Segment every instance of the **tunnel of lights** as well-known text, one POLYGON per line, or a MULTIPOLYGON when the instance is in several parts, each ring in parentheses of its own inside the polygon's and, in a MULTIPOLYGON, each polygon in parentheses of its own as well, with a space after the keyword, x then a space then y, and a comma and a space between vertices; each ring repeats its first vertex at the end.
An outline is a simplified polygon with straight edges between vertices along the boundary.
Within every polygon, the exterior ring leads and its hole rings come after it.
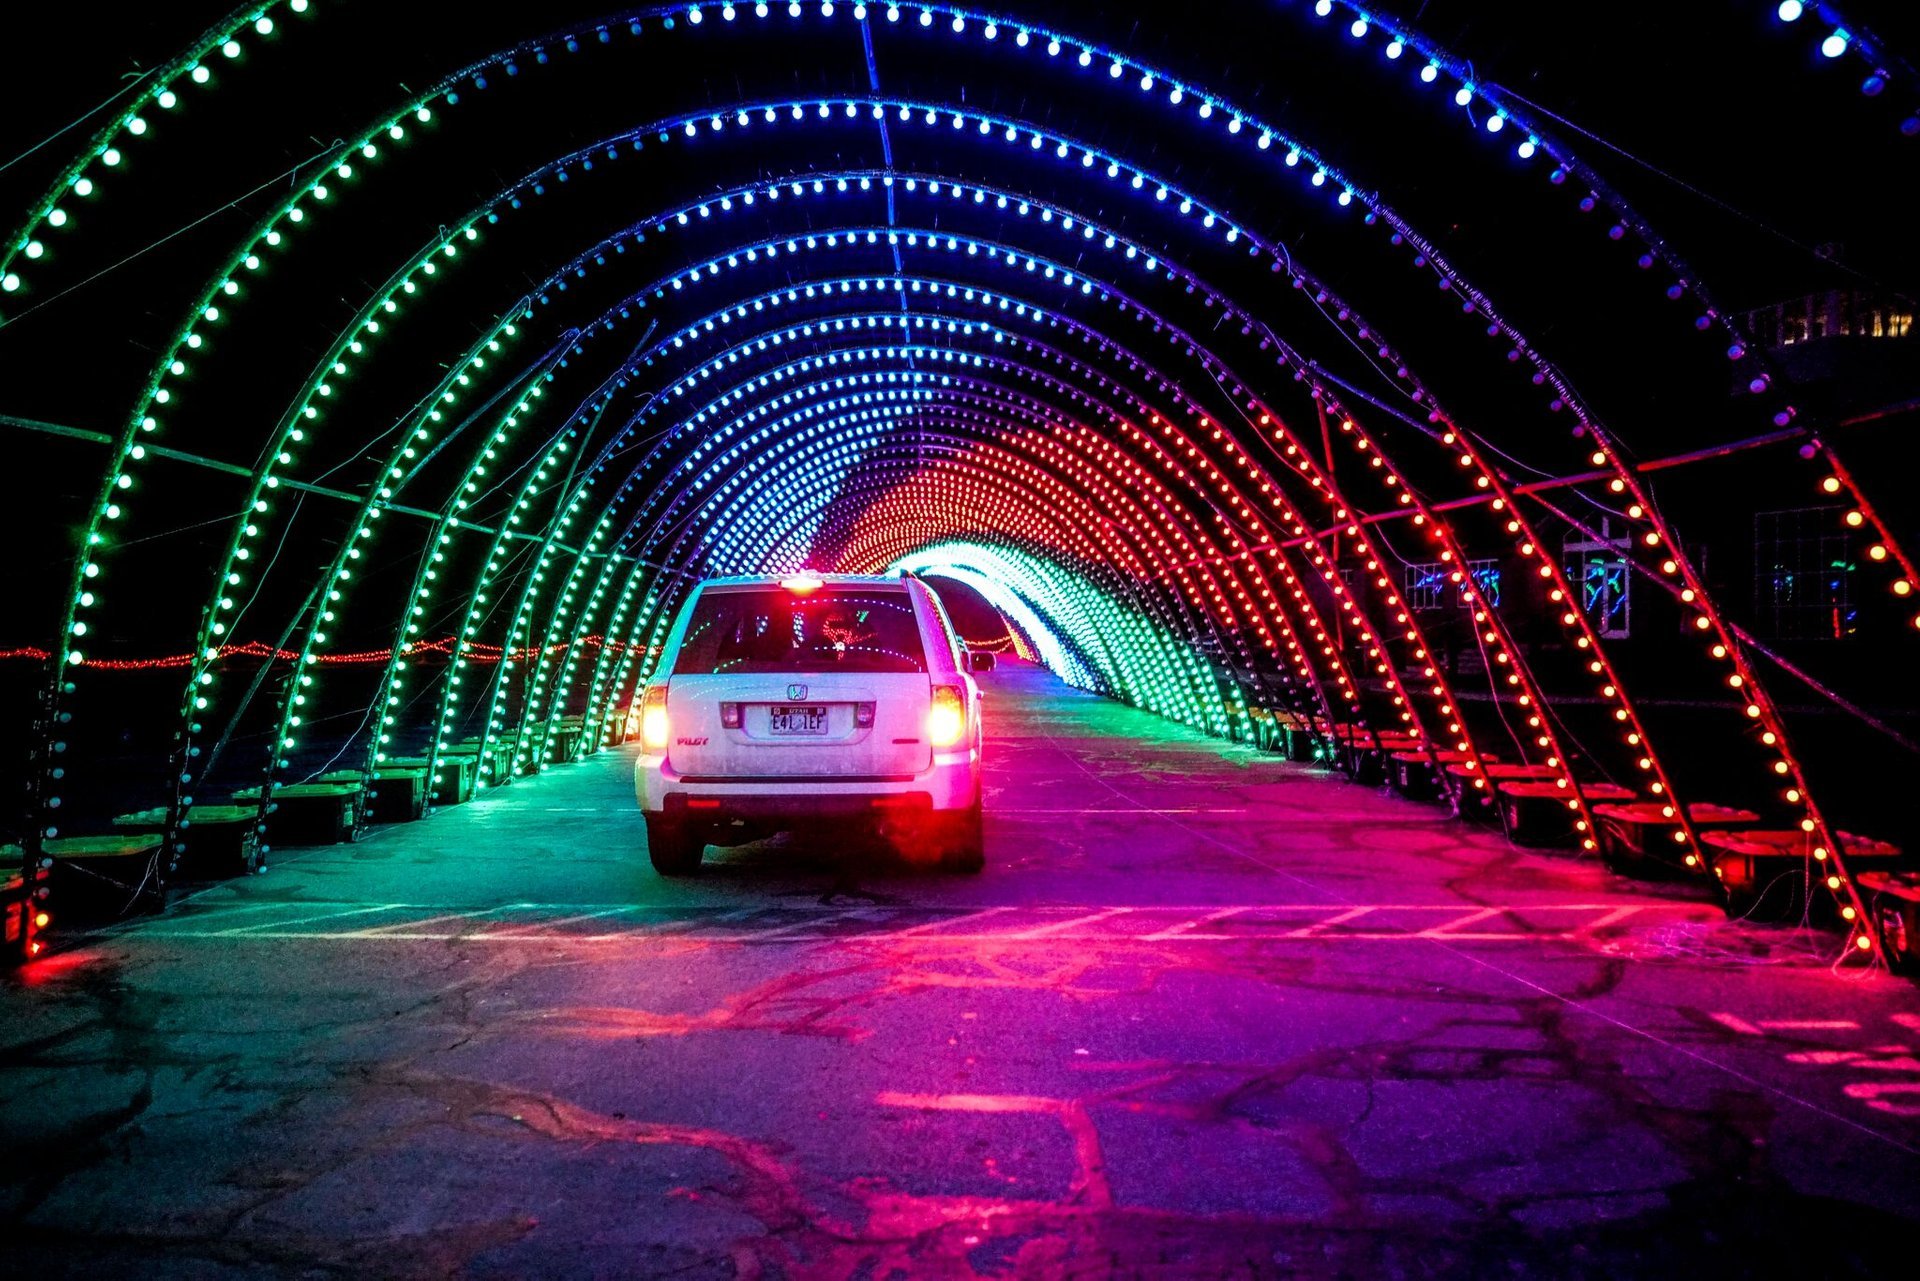
MULTIPOLYGON (((15 832, 29 870, 60 837, 102 829, 104 774, 163 810, 171 848, 199 805, 253 786, 267 843, 275 790, 333 768, 362 770, 479 739, 484 786, 558 763, 558 724, 578 717, 587 752, 614 744, 687 587, 711 573, 912 571, 973 586, 1000 615, 1005 635, 971 639, 1034 658, 1069 682, 1231 739, 1283 715, 1325 739, 1401 735, 1431 759, 1551 766, 1587 850, 1595 827, 1579 782, 1607 778, 1675 807, 1677 859, 1704 876, 1685 805, 1700 787, 1636 706, 1624 664, 1556 548, 1582 513, 1607 512, 1635 580, 1676 610, 1693 680, 1774 821, 1807 831, 1857 952, 1877 947, 1830 815, 1749 637, 1723 610, 1646 463, 1765 437, 1796 484, 1846 504, 1846 527, 1912 634, 1913 562, 1850 471, 1655 229, 1554 130, 1417 31, 1344 3, 1274 2, 1265 29, 1339 49, 1358 92, 1412 93, 1474 188, 1563 214, 1538 234, 1611 245, 1595 268, 1708 386, 1741 388, 1719 421, 1679 440, 1613 424, 1476 270, 1451 261, 1427 219, 1396 204, 1381 128, 1294 130, 1172 44, 1145 57, 1054 12, 810 2, 632 8, 548 27, 533 11, 489 25, 491 48, 410 91, 330 81, 328 140, 189 283, 153 296, 155 350, 112 357, 98 376, 118 413, 88 440, 99 483, 13 656, 39 660, 27 805, 15 832), (114 749, 114 705, 129 680, 168 690, 166 733, 134 754, 114 749), (1413 609, 1403 597, 1407 563, 1438 564, 1448 609, 1413 609), (679 62, 744 70, 693 95, 660 69, 679 62), (572 108, 583 84, 644 83, 662 88, 572 108), (956 93, 965 76, 1002 78, 1020 92, 956 93), (1475 655, 1464 673, 1437 659, 1444 643, 1475 655)), ((217 195, 278 129, 273 80, 330 27, 379 36, 367 5, 280 0, 239 10, 147 77, 0 242, 0 317, 22 313, 217 195), (205 161, 148 204, 149 154, 171 134, 205 161), (222 102, 236 81, 252 105, 246 144, 231 140, 222 102)), ((311 148, 306 106, 288 113, 285 155, 311 148)))

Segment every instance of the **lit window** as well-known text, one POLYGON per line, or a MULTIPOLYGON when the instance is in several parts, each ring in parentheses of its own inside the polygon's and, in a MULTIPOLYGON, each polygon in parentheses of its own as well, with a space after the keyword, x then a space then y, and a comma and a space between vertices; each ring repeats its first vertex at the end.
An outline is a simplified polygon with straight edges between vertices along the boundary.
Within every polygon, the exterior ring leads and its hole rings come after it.
POLYGON ((1783 639, 1842 639, 1856 633, 1859 615, 1851 597, 1856 566, 1851 555, 1852 540, 1838 516, 1843 508, 1829 506, 1756 513, 1754 529, 1755 616, 1772 637, 1783 639))
POLYGON ((1611 537, 1603 523, 1600 539, 1570 540, 1565 544, 1563 570, 1578 599, 1579 606, 1597 635, 1604 639, 1624 638, 1630 636, 1632 571, 1628 560, 1629 540, 1611 537))
POLYGON ((1405 570, 1403 598, 1411 609, 1420 610, 1437 608, 1442 604, 1444 590, 1448 580, 1444 565, 1437 563, 1408 564, 1405 570))
POLYGON ((1480 597, 1485 603, 1497 607, 1501 600, 1501 571, 1497 561, 1489 559, 1467 561, 1468 573, 1480 597))

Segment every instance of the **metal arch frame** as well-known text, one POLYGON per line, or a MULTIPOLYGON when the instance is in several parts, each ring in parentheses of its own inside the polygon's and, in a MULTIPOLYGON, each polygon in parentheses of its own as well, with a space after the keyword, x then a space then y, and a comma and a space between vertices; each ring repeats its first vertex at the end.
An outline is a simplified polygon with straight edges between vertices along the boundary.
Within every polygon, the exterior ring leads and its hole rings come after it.
MULTIPOLYGON (((536 169, 533 174, 523 179, 518 183, 505 189, 505 191, 524 190, 539 174, 551 172, 554 168, 580 156, 597 151, 601 145, 599 142, 591 146, 572 153, 567 158, 536 169)), ((628 234, 632 231, 630 227, 627 233, 619 233, 602 241, 584 254, 576 258, 570 266, 576 265, 584 260, 588 254, 593 254, 597 256, 610 244, 617 244, 622 234, 628 234)), ((255 486, 255 491, 253 496, 257 504, 259 492, 263 481, 269 484, 272 482, 265 474, 256 477, 255 486)), ((321 374, 317 374, 309 381, 324 392, 325 386, 321 374)), ((310 386, 308 390, 302 397, 309 400, 309 403, 305 413, 311 415, 313 411, 311 405, 311 399, 313 392, 313 386, 310 386)), ((389 295, 384 304, 387 309, 391 310, 394 305, 391 297, 391 293, 390 289, 384 289, 379 293, 386 293, 389 295)), ((215 605, 210 607, 210 611, 208 617, 210 621, 218 617, 218 605, 216 601, 215 605)), ((401 273, 401 277, 405 277, 412 271, 414 266, 423 255, 416 255, 415 264, 410 264, 410 266, 401 273)), ((236 537, 234 541, 234 546, 230 546, 228 569, 230 574, 232 553, 240 540, 236 537)), ((667 217, 663 216, 657 220, 659 225, 664 228, 670 224, 667 217)), ((475 354, 470 355, 469 359, 473 360, 477 364, 480 358, 477 354, 479 344, 476 344, 475 354)), ((369 303, 367 307, 364 311, 368 314, 372 313, 376 307, 376 303, 369 303)), ((466 233, 468 238, 472 238, 475 234, 470 221, 466 233)), ((563 275, 566 269, 562 268, 560 272, 549 278, 549 283, 563 275)), ((202 646, 196 646, 196 653, 203 653, 210 652, 202 646)), ((197 677, 204 677, 205 673, 203 668, 193 673, 197 677)), ((1113 242, 1113 237, 1110 232, 1106 240, 1110 246, 1113 242)), ((434 247, 430 245, 429 249, 423 252, 426 255, 430 255, 433 251, 434 247)), ((439 246, 450 254, 453 250, 447 246, 439 246)), ((681 221, 686 221, 686 215, 684 212, 679 215, 681 221)), ((813 184, 817 191, 820 185, 817 178, 813 184)), ((1070 226, 1072 225, 1070 219, 1063 218, 1063 222, 1070 226)), ((349 333, 357 332, 357 326, 349 328, 349 333)), ((188 697, 191 698, 194 696, 194 692, 190 687, 188 697)), ((800 184, 793 183, 795 190, 799 190, 800 184)), ((1209 296, 1215 296, 1214 291, 1208 289, 1209 296)), ((1212 215, 1208 214, 1206 221, 1212 221, 1212 215)), ((367 323, 368 328, 377 328, 377 326, 367 323)), ((254 532, 250 525, 246 532, 250 533, 254 532)), ((216 596, 218 596, 220 588, 216 587, 216 596)), ((719 198, 724 201, 725 197, 725 193, 719 198)), ((1065 147, 1067 144, 1061 142, 1060 146, 1065 147)), ((412 289, 410 280, 407 288, 412 289)), ((905 180, 911 185, 911 178, 905 180)), ((284 452, 279 457, 285 458, 284 452)), ((621 137, 635 136, 630 134, 621 137)), ((326 367, 323 361, 322 370, 326 367)), ((937 182, 935 182, 935 190, 937 190, 937 182)), ((343 343, 347 340, 343 338, 341 341, 343 343)), ((487 345, 491 346, 493 345, 490 341, 487 345)), ((188 736, 183 734, 183 740, 188 736)), ((675 117, 675 119, 680 119, 683 117, 675 117)), ((496 197, 496 204, 499 198, 500 197, 496 197)), ((849 110, 853 109, 849 104, 849 110)), ((701 207, 704 212, 704 204, 701 207)), ((336 360, 336 368, 339 364, 336 360)), ((431 267, 426 270, 432 271, 431 267)), ((335 352, 336 356, 341 353, 335 352)), ((752 198, 748 196, 749 202, 752 198)), ((1148 262, 1152 262, 1151 257, 1148 262)), ((1048 207, 1044 205, 1040 207, 1048 207)), ((355 346, 359 345, 355 342, 355 346)), ((1023 210, 1025 206, 1023 203, 1023 210)), ((379 296, 377 292, 376 297, 379 296)), ((462 377, 464 381, 464 375, 462 377)))
MULTIPOLYGON (((982 444, 959 435, 957 427, 916 430, 912 439, 877 442, 855 465, 857 471, 843 472, 836 493, 854 498, 899 484, 930 455, 949 463, 982 444)), ((1139 665, 1114 647, 1115 639, 1076 612, 1074 617, 1056 616, 1053 623, 1090 661, 1091 673, 1097 677, 1096 691, 1143 706, 1145 680, 1139 665)), ((1040 500, 1039 485, 1051 484, 1064 490, 1058 479, 1021 463, 1001 462, 1004 469, 1015 474, 1001 476, 1001 500, 1017 506, 1036 529, 1046 529, 1055 512, 1040 500)), ((819 456, 820 449, 795 464, 790 475, 770 479, 774 497, 794 492, 817 492, 820 474, 837 468, 838 462, 819 456)), ((798 523, 806 514, 781 511, 760 505, 775 514, 761 518, 759 530, 746 535, 760 540, 767 558, 793 542, 791 531, 782 531, 778 522, 798 523)), ((1084 577, 1101 577, 1111 573, 1110 561, 1091 556, 1074 571, 1084 577)), ((1162 616, 1161 633, 1171 635, 1175 625, 1166 621, 1166 602, 1149 601, 1143 613, 1162 616)), ((1000 536, 1033 547, 1045 545, 1033 533, 1007 533, 1000 536)), ((1124 546, 1132 541, 1128 535, 1108 536, 1124 546)), ((1127 595, 1139 596, 1117 581, 1111 585, 1127 595)), ((1197 710, 1198 700, 1189 697, 1189 712, 1197 710)))
MULTIPOLYGON (((1026 339, 1016 336, 1013 340, 1020 345, 1040 347, 1036 340, 1026 339)), ((806 390, 805 386, 801 386, 786 394, 789 398, 799 395, 804 395, 806 390)), ((809 357, 797 363, 808 365, 818 364, 818 357, 809 357)), ((733 399, 735 393, 731 391, 712 403, 718 403, 733 399)), ((748 385, 766 381, 765 376, 756 376, 748 380, 748 385)), ((777 380, 779 371, 774 371, 777 380)))
MULTIPOLYGON (((820 177, 816 176, 812 184, 817 191, 821 185, 820 177)), ((945 180, 930 180, 932 185, 937 189, 939 182, 945 180)), ((969 188, 977 193, 983 189, 977 186, 973 186, 969 188)), ((1531 701, 1531 695, 1523 695, 1523 702, 1531 701)), ((669 225, 666 219, 660 219, 659 224, 663 226, 669 225)), ((828 174, 824 176, 829 179, 831 179, 837 175, 828 174)), ((1111 244, 1113 239, 1110 232, 1107 241, 1111 244)), ((952 186, 957 186, 962 184, 955 184, 949 181, 947 185, 952 186)), ((1555 748, 1554 753, 1556 756, 1560 755, 1559 751, 1555 748)), ((841 181, 841 183, 844 187, 844 177, 841 181)), ((908 179, 908 184, 911 185, 911 179, 908 179)), ((1058 206, 1051 206, 1054 208, 1061 208, 1058 206)), ((851 174, 847 176, 856 176, 858 175, 851 174)), ((684 219, 685 215, 684 214, 680 216, 684 219)), ((992 188, 988 188, 985 190, 993 190, 992 188)), ((731 194, 739 194, 737 191, 731 194)), ((1562 780, 1564 786, 1566 780, 1562 780)), ((608 242, 603 241, 602 245, 608 242)), ((1209 290, 1210 294, 1213 291, 1209 290)), ((757 189, 758 184, 756 184, 757 189)), ((1583 822, 1585 821, 1583 817, 1583 822)))
MULTIPOLYGON (((804 487, 811 482, 812 477, 802 474, 783 476, 782 483, 785 491, 804 487)), ((1063 493, 1071 492, 1071 487, 1055 477, 1053 483, 1062 487, 1063 493)), ((934 412, 934 407, 929 405, 920 408, 917 412, 934 412)), ((783 512, 787 509, 782 505, 777 505, 767 510, 783 512)), ((736 498, 731 501, 735 506, 740 502, 741 498, 736 498)), ((951 400, 955 398, 950 391, 946 399, 951 400)), ((925 438, 923 431, 917 439, 925 438)), ((751 465, 751 459, 748 464, 751 465)))
MULTIPOLYGON (((1005 439, 997 438, 1004 429, 1000 424, 1008 414, 1030 419, 1038 427, 1049 426, 1031 398, 1025 397, 1007 387, 996 390, 1015 402, 1013 410, 999 409, 989 394, 984 405, 965 405, 986 388, 979 378, 957 379, 972 384, 975 394, 947 392, 940 401, 916 406, 908 411, 915 423, 912 447, 902 443, 901 448, 923 449, 929 434, 923 424, 933 419, 956 419, 956 426, 939 428, 934 439, 967 440, 966 436, 953 433, 965 431, 969 422, 979 422, 983 430, 994 432, 996 439, 968 444, 967 449, 1000 456, 1002 466, 1017 465, 1031 470, 1062 491, 1063 497, 1085 487, 1086 477, 1062 478, 1057 461, 1051 471, 1040 459, 1016 459, 1008 441, 1026 446, 1030 439, 1025 433, 1012 432, 1005 439), (1023 409, 1017 401, 1029 401, 1023 409)), ((1220 636, 1220 629, 1204 601, 1188 600, 1193 593, 1171 593, 1172 607, 1182 617, 1178 626, 1172 619, 1162 619, 1163 635, 1184 635, 1189 646, 1205 632, 1210 632, 1224 653, 1230 643, 1240 648, 1242 659, 1254 667, 1243 638, 1220 636), (1195 615, 1205 613, 1204 629, 1195 623, 1195 615)), ((1193 524, 1192 513, 1180 513, 1164 504, 1151 501, 1135 509, 1171 532, 1190 545, 1193 534, 1180 528, 1182 514, 1193 524)), ((1134 599, 1136 611, 1145 616, 1157 611, 1140 603, 1140 584, 1121 576, 1115 576, 1118 588, 1134 599)), ((786 481, 784 490, 804 489, 804 484, 786 481)), ((1134 538, 1131 522, 1124 537, 1134 538)), ((774 505, 775 512, 784 512, 784 503, 774 505)), ((1220 733, 1221 725, 1206 726, 1220 733)), ((962 465, 949 459, 949 467, 962 465)), ((1091 508, 1085 518, 1094 519, 1091 508)), ((761 555, 772 554, 764 546, 761 555)), ((1232 697, 1237 701, 1242 697, 1236 692, 1232 697)), ((782 543, 771 544, 776 550, 782 543)))
MULTIPOLYGON (((1176 326, 1174 328, 1179 339, 1179 340, 1184 342, 1191 341, 1190 336, 1187 335, 1176 326)), ((697 321, 695 323, 691 328, 696 331, 697 331, 701 323, 707 323, 707 326, 710 330, 712 327, 709 317, 709 321, 705 322, 701 322, 697 321)), ((681 389, 687 384, 682 384, 681 387, 676 387, 676 392, 681 389)), ((1333 491, 1336 498, 1337 498, 1337 489, 1333 491)), ((832 175, 826 175, 831 179, 832 175)), ((714 367, 718 367, 717 361, 714 367)), ((1424 644, 1420 647, 1424 650, 1424 644)), ((826 231, 821 234, 828 234, 826 231)), ((1420 656, 1424 658, 1424 653, 1420 656)), ((829 229, 828 228, 829 232, 833 229, 829 229)), ((712 313, 715 314, 721 314, 719 313, 712 313)), ((1450 698, 1448 701, 1450 702, 1450 698)))
MULTIPOLYGON (((970 240, 970 244, 977 244, 977 240, 970 240)), ((490 716, 490 728, 492 728, 492 716, 490 716)), ((1185 340, 1185 336, 1181 336, 1181 340, 1185 340)), ((948 238, 948 242, 950 242, 950 238, 948 238)))
MULTIPOLYGON (((1103 374, 1069 356, 1064 355, 1056 349, 1047 348, 1053 355, 1057 363, 1067 363, 1090 378, 1099 382, 1105 387, 1111 388, 1118 385, 1103 374)), ((1125 352, 1125 348, 1114 348, 1110 341, 1101 336, 1099 340, 1103 351, 1111 349, 1118 350, 1137 367, 1141 360, 1125 352)), ((1036 340, 1012 335, 1011 340, 1021 345, 1033 347, 1037 350, 1047 347, 1036 340)), ((823 316, 817 318, 816 322, 824 331, 831 323, 837 327, 838 317, 823 316)), ((738 385, 741 387, 751 386, 757 383, 764 384, 767 380, 765 374, 747 379, 747 383, 738 385)), ((709 402, 709 407, 732 399, 738 392, 738 387, 713 402, 709 402)), ((720 369, 731 357, 731 353, 727 353, 727 360, 717 358, 709 364, 708 369, 720 369)), ((1150 379, 1158 378, 1162 380, 1161 385, 1166 386, 1163 375, 1149 363, 1148 366, 1150 379)), ((697 413, 688 421, 690 425, 701 421, 708 411, 703 409, 697 413)), ((1071 326, 1078 324, 1069 318, 1055 318, 1054 323, 1065 323, 1071 326)), ((676 394, 690 384, 691 379, 677 386, 674 390, 676 394)), ((750 337, 741 347, 754 345, 757 340, 750 337)), ((993 296, 989 291, 985 296, 990 304, 993 296)), ((954 291, 950 284, 946 291, 950 296, 954 291)), ((791 335, 796 327, 790 327, 786 332, 791 335)), ((947 324, 950 329, 955 325, 950 319, 947 324)), ((1137 394, 1129 392, 1135 400, 1139 401, 1137 394)), ((967 292, 969 296, 974 292, 970 287, 967 292)), ((779 378, 779 371, 775 371, 774 378, 779 378)), ((937 319, 933 327, 940 328, 937 319)), ((992 333, 992 327, 987 325, 987 331, 992 333)), ((1087 336, 1091 336, 1092 331, 1085 331, 1087 336)), ((1145 408, 1145 401, 1140 401, 1141 406, 1145 408)), ((708 329, 712 328, 711 324, 707 324, 708 329)), ((996 340, 1003 335, 996 335, 996 340)), ((741 348, 737 347, 733 351, 737 351, 741 348)), ((695 328, 702 322, 697 322, 695 328)))
MULTIPOLYGON (((1144 679, 1135 671, 1135 664, 1116 657, 1101 667, 1115 683, 1112 693, 1169 715, 1180 714, 1143 696, 1140 686, 1144 679)), ((811 459, 792 466, 771 482, 782 490, 818 491, 818 471, 837 464, 824 459, 811 459)), ((920 439, 891 441, 879 443, 863 462, 869 470, 880 465, 873 460, 890 450, 901 452, 900 469, 911 466, 925 446, 925 436, 923 432, 920 439)), ((1189 719, 1204 726, 1204 701, 1197 696, 1197 691, 1190 691, 1187 698, 1189 719)), ((1100 648, 1089 644, 1084 631, 1073 629, 1077 642, 1086 648, 1100 648)), ((1176 633, 1164 626, 1155 631, 1156 636, 1170 639, 1176 633)), ((1055 477, 1046 477, 1064 493, 1071 491, 1055 477)), ((728 504, 737 505, 747 500, 743 493, 728 504)), ((1004 475, 999 482, 1009 487, 1015 483, 1004 475)), ((1045 510, 1044 505, 1035 499, 1035 510, 1045 510)), ((765 468, 758 468, 762 476, 771 476, 765 468)), ((1096 637, 1102 647, 1106 643, 1104 637, 1096 637)), ((1215 701, 1220 698, 1218 688, 1213 691, 1215 701)), ((757 466, 759 459, 749 461, 748 466, 757 466)), ((817 430, 829 430, 830 423, 817 430)), ((787 517, 783 511, 776 519, 787 517)), ((1163 678, 1173 674, 1162 671, 1163 678)), ((1165 662, 1164 657, 1153 661, 1165 662)))
MULTIPOLYGON (((1705 597, 1701 596, 1704 624, 1701 630, 1717 630, 1724 642, 1733 640, 1727 633, 1724 624, 1705 597)), ((1677 571, 1689 585, 1687 590, 1695 591, 1695 580, 1681 552, 1676 548, 1674 558, 1677 563, 1677 571)), ((1762 708, 1762 719, 1771 722, 1777 718, 1769 714, 1771 705, 1760 692, 1757 686, 1749 679, 1746 683, 1753 692, 1758 705, 1762 708)), ((1781 773, 1793 773, 1797 782, 1801 782, 1796 761, 1783 747, 1780 764, 1786 767, 1781 773)), ((1737 668, 1746 666, 1744 656, 1738 645, 1729 643, 1724 646, 1731 653, 1731 660, 1737 668)), ((1809 801, 1808 811, 1811 821, 1826 835, 1817 812, 1813 811, 1809 801)), ((1608 450, 1610 463, 1619 468, 1616 451, 1608 450)), ((1635 487, 1630 473, 1620 477, 1630 487, 1635 487)), ((1637 488, 1634 488, 1636 499, 1644 499, 1644 493, 1637 488)), ((1657 534, 1659 521, 1655 516, 1656 530, 1657 534)), ((1804 796, 1804 787, 1797 789, 1804 796)), ((1652 510, 1649 504, 1646 510, 1652 510)))
MULTIPOLYGON (((809 390, 808 386, 798 386, 784 398, 790 401, 794 398, 804 399, 809 390)), ((798 363, 802 365, 813 365, 817 368, 820 363, 819 357, 807 357, 798 363)), ((837 389, 846 381, 841 378, 833 378, 830 385, 837 389)), ((723 403, 729 399, 734 399, 731 391, 728 396, 724 396, 713 403, 723 403)), ((764 382, 764 376, 757 376, 750 382, 764 382)), ((743 416, 746 420, 756 416, 756 411, 743 416)), ((732 430, 732 426, 728 428, 722 428, 722 434, 728 430, 732 430)), ((816 384, 816 386, 828 386, 828 384, 816 384)), ((863 377, 859 382, 866 382, 863 377)))
MULTIPOLYGON (((70 162, 33 203, 24 222, 0 243, 0 276, 8 275, 22 253, 38 257, 27 249, 39 224, 47 219, 62 191, 73 190, 122 133, 138 138, 148 133, 148 126, 138 111, 149 101, 162 111, 170 111, 176 96, 171 93, 171 83, 183 74, 192 80, 192 72, 215 50, 242 34, 275 7, 273 0, 267 0, 233 10, 225 19, 210 26, 190 47, 145 76, 150 88, 137 97, 133 106, 119 113, 110 123, 95 131, 74 161, 70 162)), ((314 16, 308 0, 287 0, 287 11, 303 18, 314 16)))
MULTIPOLYGON (((1558 757, 1563 757, 1563 753, 1559 753, 1555 748, 1555 754, 1558 757)), ((977 238, 973 238, 973 240, 977 240, 977 238)), ((1584 818, 1581 819, 1584 820, 1584 818)))
MULTIPOLYGON (((1181 337, 1181 341, 1191 341, 1182 331, 1181 337)), ((1177 330, 1179 328, 1176 326, 1172 326, 1177 330)))

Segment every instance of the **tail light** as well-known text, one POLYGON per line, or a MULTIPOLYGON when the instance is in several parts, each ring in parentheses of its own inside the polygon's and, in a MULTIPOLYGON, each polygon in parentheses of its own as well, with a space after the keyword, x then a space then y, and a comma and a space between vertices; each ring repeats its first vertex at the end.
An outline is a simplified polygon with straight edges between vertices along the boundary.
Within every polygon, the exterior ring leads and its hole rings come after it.
POLYGON ((667 709, 667 689, 665 685, 649 687, 644 693, 641 706, 640 731, 642 746, 647 749, 664 750, 668 744, 669 728, 667 709))
POLYGON ((871 702, 862 702, 855 705, 855 723, 857 728, 871 728, 875 720, 875 704, 871 702))
POLYGON ((928 720, 928 733, 931 744, 936 748, 951 747, 961 742, 966 728, 964 702, 961 688, 953 685, 934 685, 928 720))
POLYGON ((720 715, 722 727, 729 729, 739 729, 742 723, 741 712, 741 705, 737 703, 725 702, 720 704, 720 715))

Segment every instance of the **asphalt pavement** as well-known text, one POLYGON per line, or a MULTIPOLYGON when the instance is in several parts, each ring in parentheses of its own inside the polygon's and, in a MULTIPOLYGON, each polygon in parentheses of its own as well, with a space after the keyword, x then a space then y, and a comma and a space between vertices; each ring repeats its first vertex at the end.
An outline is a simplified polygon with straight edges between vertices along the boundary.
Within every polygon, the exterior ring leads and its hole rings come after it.
POLYGON ((1704 896, 1624 880, 1572 855, 1526 852, 1437 811, 1068 689, 1019 664, 987 677, 987 870, 976 878, 919 871, 826 833, 713 851, 700 878, 665 882, 649 869, 624 751, 610 752, 347 846, 285 852, 264 875, 212 887, 165 913, 94 935, 0 987, 0 1191, 14 1276, 693 1276, 697 1277, 1914 1275, 1920 1260, 1920 987, 1883 974, 1830 967, 1836 936, 1728 922, 1704 896))

